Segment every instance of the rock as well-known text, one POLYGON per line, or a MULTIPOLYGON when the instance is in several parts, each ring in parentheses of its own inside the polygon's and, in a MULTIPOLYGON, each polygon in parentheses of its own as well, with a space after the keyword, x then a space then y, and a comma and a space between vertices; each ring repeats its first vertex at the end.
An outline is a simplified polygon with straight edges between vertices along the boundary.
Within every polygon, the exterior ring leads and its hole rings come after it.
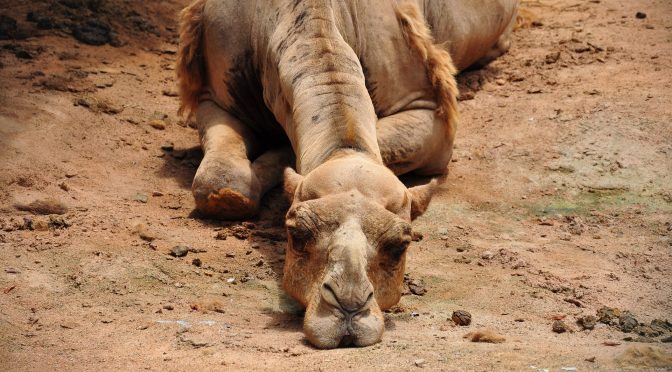
POLYGON ((177 91, 170 89, 164 89, 162 92, 164 96, 171 97, 176 97, 179 95, 177 91))
POLYGON ((93 112, 98 113, 102 112, 111 115, 115 115, 119 113, 123 112, 124 108, 115 105, 109 101, 104 99, 98 99, 91 97, 81 97, 74 100, 75 106, 81 106, 87 108, 93 112))
POLYGON ((635 17, 638 19, 643 19, 647 18, 647 14, 643 12, 639 11, 637 11, 635 17))
POLYGON ((561 320, 557 320, 553 322, 552 327, 553 332, 558 333, 563 333, 568 331, 569 329, 568 325, 563 321, 561 320))
POLYGON ((56 215, 50 215, 49 218, 48 227, 52 229, 65 229, 71 226, 71 223, 64 218, 64 217, 56 215))
POLYGON ((423 359, 416 359, 414 362, 415 366, 420 368, 424 368, 425 364, 426 366, 426 361, 423 359))
POLYGON ((85 44, 98 46, 103 45, 108 43, 113 46, 121 46, 121 42, 119 41, 116 33, 111 29, 110 25, 102 21, 95 19, 89 19, 81 23, 73 25, 72 30, 72 35, 79 41, 85 44))
POLYGON ((193 348, 195 349, 212 346, 212 344, 205 339, 200 338, 200 335, 194 335, 182 334, 178 341, 180 345, 193 348))
POLYGON ((591 315, 587 315, 578 319, 577 323, 583 328, 581 329, 586 329, 591 330, 595 328, 597 322, 597 318, 596 317, 591 315))
POLYGON ((21 211, 25 211, 30 212, 34 214, 40 215, 59 214, 65 214, 68 209, 64 204, 59 201, 54 199, 49 198, 42 200, 36 200, 28 204, 16 204, 15 208, 21 211))
POLYGON ((458 98, 458 101, 462 101, 473 100, 475 97, 475 93, 471 91, 467 91, 460 94, 458 98))
POLYGON ((185 257, 189 252, 189 247, 180 245, 172 248, 170 252, 170 255, 174 257, 185 257))
POLYGON ((156 239, 156 237, 154 233, 150 231, 146 225, 142 223, 138 223, 133 226, 133 231, 142 239, 150 242, 156 239))
POLYGON ((594 363, 596 359, 596 357, 594 356, 592 357, 586 358, 585 361, 592 363, 594 363))
POLYGON ((560 52, 558 51, 546 55, 545 59, 545 63, 547 64, 551 64, 555 63, 559 60, 560 56, 560 52))
POLYGON ((653 319, 650 324, 651 328, 658 330, 672 332, 672 322, 671 322, 667 320, 664 321, 660 319, 653 319))
POLYGON ((246 240, 250 235, 250 231, 245 226, 241 225, 236 225, 229 228, 231 235, 232 235, 238 239, 242 240, 246 240))
POLYGON ((470 313, 466 311, 462 310, 457 310, 452 313, 452 314, 451 318, 456 325, 463 326, 467 326, 471 324, 471 322, 472 318, 470 313))
POLYGON ((633 331, 638 325, 638 321, 628 312, 624 312, 619 318, 619 326, 622 332, 629 333, 633 331))
POLYGON ((481 254, 481 258, 485 260, 491 260, 495 255, 494 253, 488 250, 486 251, 485 251, 481 254))
POLYGON ((523 259, 518 259, 517 262, 516 260, 512 266, 512 269, 516 270, 522 268, 524 268, 528 266, 527 262, 523 259))
POLYGON ((5 40, 14 39, 18 29, 17 26, 17 21, 13 18, 4 15, 0 15, 0 40, 5 40))
POLYGON ((195 267, 200 267, 202 266, 202 262, 200 258, 196 258, 192 260, 192 265, 197 266, 195 267))
POLYGON ((220 240, 226 240, 228 236, 228 231, 224 230, 220 230, 222 231, 218 231, 215 236, 215 239, 220 240))
POLYGON ((165 151, 169 152, 174 150, 174 144, 172 143, 167 143, 162 145, 161 144, 161 148, 164 152, 165 151))
POLYGON ((578 45, 573 48, 574 52, 579 53, 583 53, 591 51, 591 48, 587 45, 578 45))
POLYGON ((579 301, 577 299, 571 298, 565 298, 564 301, 572 304, 578 307, 583 307, 583 304, 579 301))
POLYGON ((661 338, 661 342, 666 343, 671 343, 672 341, 672 336, 667 336, 669 337, 666 337, 662 339, 661 338))
POLYGON ((622 312, 616 308, 603 307, 597 310, 597 317, 600 322, 609 325, 617 325, 618 319, 622 312))
POLYGON ((166 127, 166 123, 164 120, 160 119, 154 119, 150 121, 149 124, 152 128, 159 130, 164 130, 166 127))
POLYGON ((167 305, 163 305, 162 308, 170 311, 174 310, 174 306, 171 304, 165 304, 167 305))
POLYGON ((646 337, 636 337, 628 336, 624 338, 623 339, 623 340, 628 342, 647 343, 653 343, 657 342, 654 338, 646 337))
POLYGON ((411 293, 418 296, 423 296, 427 291, 426 289, 423 281, 419 279, 413 279, 408 281, 408 286, 411 293))
POLYGON ((651 338, 657 337, 663 334, 664 333, 662 330, 656 329, 648 325, 642 325, 644 324, 636 326, 633 330, 633 331, 641 336, 651 338))

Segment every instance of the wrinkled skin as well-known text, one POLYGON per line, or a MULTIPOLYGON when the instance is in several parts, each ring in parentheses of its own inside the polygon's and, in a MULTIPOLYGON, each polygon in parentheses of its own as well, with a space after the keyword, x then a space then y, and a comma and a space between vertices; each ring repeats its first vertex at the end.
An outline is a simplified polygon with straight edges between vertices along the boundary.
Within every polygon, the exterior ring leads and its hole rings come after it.
POLYGON ((409 1, 413 16, 402 22, 394 1, 268 0, 261 1, 198 0, 183 12, 178 63, 183 109, 195 114, 205 155, 192 185, 198 211, 217 218, 238 219, 256 214, 263 194, 284 179, 286 193, 292 202, 286 217, 289 240, 283 282, 286 291, 306 307, 304 330, 309 341, 321 349, 347 345, 366 346, 380 341, 384 328, 382 311, 399 302, 407 247, 411 240, 411 221, 426 210, 437 182, 407 189, 396 176, 407 173, 431 176, 444 176, 451 158, 455 131, 454 120, 439 112, 447 97, 441 96, 431 72, 444 66, 444 81, 455 84, 452 74, 446 80, 445 72, 488 61, 508 50, 508 35, 515 20, 517 0, 479 0, 409 1), (411 43, 408 34, 419 27, 418 40, 449 46, 452 59, 430 59, 420 46, 411 43))

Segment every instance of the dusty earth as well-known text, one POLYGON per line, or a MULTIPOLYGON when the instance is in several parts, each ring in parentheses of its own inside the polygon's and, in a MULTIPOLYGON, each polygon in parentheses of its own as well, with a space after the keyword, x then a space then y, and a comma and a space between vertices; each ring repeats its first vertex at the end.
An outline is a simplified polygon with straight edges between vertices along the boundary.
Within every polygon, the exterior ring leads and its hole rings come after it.
POLYGON ((0 370, 195 370, 199 369, 388 370, 436 369, 451 370, 596 370, 672 368, 669 323, 650 328, 650 321, 672 319, 672 46, 672 4, 667 0, 526 1, 526 13, 537 17, 516 32, 512 52, 484 69, 462 74, 462 120, 451 174, 426 214, 414 226, 425 237, 411 247, 407 269, 412 289, 387 316, 385 340, 370 348, 321 351, 308 346, 301 332, 301 312, 279 288, 285 242, 282 220, 286 203, 278 190, 272 192, 259 219, 230 223, 201 219, 194 212, 189 186, 201 156, 196 131, 176 116, 174 65, 176 46, 176 14, 185 1, 4 1, 0 14, 0 122, 0 370), (605 306, 627 311, 637 320, 612 319, 614 326, 598 322, 594 330, 583 330, 577 320, 605 306), (501 343, 473 343, 462 336, 485 327, 506 339, 501 343), (458 326, 450 319, 454 310, 465 310, 473 316, 470 326, 458 326), (184 258, 169 255, 175 246, 184 246, 184 258), (630 322, 634 329, 626 334, 620 324, 630 322))

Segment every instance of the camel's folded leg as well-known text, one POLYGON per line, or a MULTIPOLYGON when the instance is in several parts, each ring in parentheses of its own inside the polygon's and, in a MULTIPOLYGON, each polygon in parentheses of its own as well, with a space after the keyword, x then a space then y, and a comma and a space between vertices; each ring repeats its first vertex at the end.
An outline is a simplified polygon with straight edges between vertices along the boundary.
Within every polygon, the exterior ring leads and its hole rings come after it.
POLYGON ((454 137, 454 130, 450 130, 446 125, 445 121, 437 117, 435 110, 425 109, 417 109, 405 111, 380 119, 377 124, 377 131, 378 141, 384 163, 397 175, 411 172, 421 175, 441 175, 447 173, 447 166, 451 159, 454 137))
POLYGON ((273 149, 259 156, 254 162, 249 159, 259 152, 257 139, 251 130, 212 101, 203 101, 198 106, 196 114, 204 156, 193 181, 192 190, 199 211, 209 216, 227 219, 236 219, 248 217, 257 213, 261 198, 265 192, 280 182, 283 169, 291 163, 291 151, 287 149, 273 149))

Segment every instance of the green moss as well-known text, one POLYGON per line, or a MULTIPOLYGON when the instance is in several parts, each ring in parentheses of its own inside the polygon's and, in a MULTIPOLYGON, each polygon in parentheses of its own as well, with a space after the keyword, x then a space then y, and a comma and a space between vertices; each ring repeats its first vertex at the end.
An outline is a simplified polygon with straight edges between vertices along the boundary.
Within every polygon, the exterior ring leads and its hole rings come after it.
POLYGON ((658 194, 641 194, 625 190, 585 190, 573 196, 563 198, 555 197, 545 202, 543 200, 528 207, 531 214, 540 216, 560 214, 565 215, 571 214, 576 215, 584 215, 589 213, 594 210, 615 210, 622 209, 633 206, 639 206, 645 208, 648 212, 659 211, 672 211, 672 205, 668 203, 658 194))

